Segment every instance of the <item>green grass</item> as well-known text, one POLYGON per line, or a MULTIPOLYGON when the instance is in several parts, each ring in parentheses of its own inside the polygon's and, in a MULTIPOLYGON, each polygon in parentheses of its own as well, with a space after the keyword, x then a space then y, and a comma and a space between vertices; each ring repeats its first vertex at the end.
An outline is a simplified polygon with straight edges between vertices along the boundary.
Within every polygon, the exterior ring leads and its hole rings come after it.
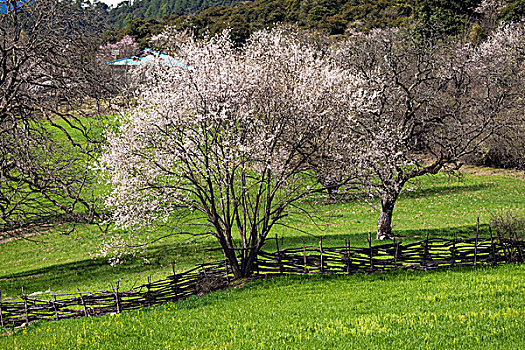
MULTIPOLYGON (((47 290, 50 286, 54 292, 101 289, 109 289, 109 283, 119 279, 123 290, 137 283, 144 283, 150 275, 152 280, 161 278, 170 273, 172 261, 177 271, 185 270, 202 261, 204 249, 216 247, 213 237, 200 237, 178 236, 168 238, 151 245, 135 256, 128 256, 123 264, 112 267, 108 265, 107 259, 98 255, 103 242, 103 234, 95 227, 79 225, 78 231, 67 236, 52 228, 35 238, 42 242, 38 243, 21 240, 0 244, 0 285, 3 297, 15 297, 20 295, 22 285, 30 293, 47 290)), ((398 235, 403 236, 405 242, 421 239, 429 229, 431 237, 441 236, 450 237, 454 231, 460 236, 473 236, 477 217, 479 214, 483 236, 487 234, 487 227, 492 212, 502 209, 513 209, 525 214, 525 182, 518 179, 493 176, 466 176, 462 181, 450 180, 446 176, 425 177, 412 191, 406 191, 399 200, 394 215, 394 229, 398 235)), ((308 245, 318 245, 320 236, 324 237, 323 244, 327 246, 344 244, 344 238, 349 238, 352 245, 366 245, 368 232, 374 230, 379 212, 377 207, 358 201, 352 201, 345 203, 325 204, 322 199, 317 203, 313 202, 301 204, 317 215, 316 224, 299 212, 292 212, 285 220, 286 226, 276 226, 265 249, 275 250, 274 234, 283 238, 284 247, 299 247, 304 239, 308 245), (295 230, 287 226, 298 227, 303 231, 295 230)), ((221 258, 221 252, 206 253, 206 260, 221 258)))
MULTIPOLYGON (((302 348, 313 349, 336 348, 487 348, 521 348, 525 346, 524 266, 505 266, 492 269, 460 269, 428 273, 396 272, 366 276, 326 276, 292 277, 251 283, 245 288, 225 291, 174 304, 111 316, 55 322, 38 322, 10 337, 0 337, 0 349, 139 349, 302 348)), ((185 270, 202 261, 204 249, 218 246, 212 237, 173 236, 150 245, 134 256, 126 256, 122 264, 111 267, 106 258, 98 254, 106 237, 95 226, 79 225, 77 231, 63 236, 64 228, 52 227, 31 238, 37 241, 16 240, 0 244, 0 285, 3 300, 19 297, 22 285, 28 293, 41 292, 51 288, 55 292, 108 289, 110 283, 120 279, 121 290, 165 276, 171 272, 171 262, 177 271, 185 270)), ((409 186, 399 199, 394 214, 394 231, 406 242, 422 239, 429 230, 431 237, 473 236, 478 215, 481 223, 482 236, 486 236, 491 214, 499 210, 512 209, 525 215, 525 180, 496 176, 466 176, 461 180, 439 175, 423 178, 409 186)), ((368 204, 358 200, 327 204, 322 197, 300 203, 300 207, 312 213, 314 220, 295 210, 273 231, 265 249, 275 250, 274 235, 283 239, 282 247, 299 247, 304 239, 307 245, 318 245, 321 235, 325 246, 342 245, 346 238, 355 246, 367 244, 368 231, 374 232, 379 211, 376 203, 368 204)), ((206 252, 206 260, 222 258, 221 252, 206 252)))
POLYGON ((374 349, 517 349, 525 347, 525 266, 506 265, 495 268, 455 269, 430 272, 393 272, 380 274, 344 276, 301 276, 277 278, 249 283, 244 287, 209 294, 201 298, 193 297, 186 301, 96 318, 84 318, 55 322, 38 322, 10 337, 0 337, 0 348, 5 349, 374 349))

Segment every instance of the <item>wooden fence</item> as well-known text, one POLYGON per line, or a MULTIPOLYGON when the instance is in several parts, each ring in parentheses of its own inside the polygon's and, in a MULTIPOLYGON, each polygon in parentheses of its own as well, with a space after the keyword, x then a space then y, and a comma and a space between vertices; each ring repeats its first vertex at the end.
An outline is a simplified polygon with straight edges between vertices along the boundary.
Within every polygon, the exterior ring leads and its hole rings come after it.
POLYGON ((503 264, 511 262, 524 262, 525 241, 519 241, 493 237, 481 239, 477 237, 458 239, 454 237, 450 239, 440 238, 429 239, 428 234, 426 239, 417 242, 405 244, 399 242, 377 245, 373 246, 369 235, 368 247, 352 247, 346 242, 344 246, 330 247, 324 247, 321 238, 318 247, 304 245, 299 248, 282 249, 272 253, 261 251, 257 260, 256 274, 262 275, 269 274, 337 273, 367 273, 399 269, 420 269, 424 270, 462 266, 493 265, 503 264))
POLYGON ((226 273, 224 261, 202 264, 182 273, 174 273, 166 278, 138 286, 126 291, 120 291, 118 282, 111 286, 111 290, 60 294, 39 295, 38 298, 27 295, 23 288, 21 300, 5 302, 0 302, 0 325, 5 328, 21 326, 37 320, 56 320, 87 316, 96 316, 141 308, 142 307, 177 301, 200 293, 204 293, 227 286, 229 282, 229 278, 226 273))
MULTIPOLYGON (((479 239, 477 233, 475 238, 452 239, 436 238, 429 239, 428 233, 426 239, 417 242, 405 244, 398 242, 373 246, 370 234, 367 247, 353 247, 348 244, 336 247, 324 247, 321 237, 318 247, 306 246, 303 240, 303 247, 280 250, 277 237, 277 251, 271 252, 261 251, 258 257, 254 274, 260 277, 287 274, 320 273, 367 273, 397 269, 433 269, 460 266, 495 265, 513 262, 524 262, 525 241, 508 240, 501 237, 479 239)), ((164 279, 144 284, 127 291, 120 291, 118 282, 107 291, 82 292, 31 297, 22 289, 21 300, 2 302, 0 293, 0 326, 5 327, 16 327, 38 320, 56 320, 77 317, 102 315, 180 300, 195 295, 226 287, 233 278, 230 273, 231 270, 223 260, 198 265, 189 271, 173 274, 164 279)))

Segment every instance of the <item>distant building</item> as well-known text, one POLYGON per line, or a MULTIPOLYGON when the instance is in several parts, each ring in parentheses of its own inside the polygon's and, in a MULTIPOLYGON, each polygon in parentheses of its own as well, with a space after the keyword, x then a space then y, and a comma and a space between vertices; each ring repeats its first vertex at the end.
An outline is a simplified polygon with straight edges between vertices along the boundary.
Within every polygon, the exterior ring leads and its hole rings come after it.
POLYGON ((190 68, 190 66, 186 65, 170 56, 166 54, 149 48, 146 48, 138 54, 134 56, 127 58, 123 58, 108 62, 106 63, 111 66, 128 67, 145 65, 149 64, 158 63, 165 65, 177 66, 185 68, 190 68))

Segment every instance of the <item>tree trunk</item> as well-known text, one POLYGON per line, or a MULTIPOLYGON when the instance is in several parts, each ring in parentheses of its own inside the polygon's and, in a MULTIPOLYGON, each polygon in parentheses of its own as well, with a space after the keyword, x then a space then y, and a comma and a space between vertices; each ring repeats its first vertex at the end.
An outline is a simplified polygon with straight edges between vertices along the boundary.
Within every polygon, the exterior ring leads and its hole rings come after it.
POLYGON ((338 191, 340 187, 340 179, 332 179, 326 176, 319 173, 316 173, 316 178, 319 183, 326 189, 327 193, 327 198, 329 201, 333 201, 337 200, 338 191))
POLYGON ((328 200, 333 201, 337 200, 338 190, 339 187, 328 187, 327 190, 328 196, 328 200))
MULTIPOLYGON (((235 250, 232 245, 228 243, 225 237, 219 235, 216 236, 224 254, 228 264, 230 267, 235 279, 239 279, 240 278, 245 277, 243 273, 242 269, 239 263, 235 250)), ((218 232, 222 232, 220 229, 218 232)))
POLYGON ((237 279, 249 277, 253 274, 256 258, 260 249, 261 248, 249 248, 244 252, 243 256, 238 257, 235 250, 233 248, 222 246, 223 251, 233 274, 235 279, 237 279))
POLYGON ((234 274, 234 279, 239 279, 249 277, 253 274, 258 254, 264 244, 267 233, 258 237, 260 237, 255 244, 250 240, 247 242, 243 239, 243 249, 235 249, 231 235, 231 231, 223 227, 215 220, 209 220, 213 222, 217 233, 214 235, 220 245, 229 266, 229 271, 234 274))
POLYGON ((226 248, 226 250, 223 246, 223 251, 226 257, 228 263, 230 267, 235 279, 239 279, 240 278, 245 277, 241 268, 239 265, 234 249, 226 248))
POLYGON ((397 194, 394 195, 390 194, 386 194, 383 198, 381 204, 381 211, 380 216, 378 221, 377 232, 377 239, 380 240, 388 239, 393 237, 392 230, 392 218, 396 200, 397 198, 397 194))

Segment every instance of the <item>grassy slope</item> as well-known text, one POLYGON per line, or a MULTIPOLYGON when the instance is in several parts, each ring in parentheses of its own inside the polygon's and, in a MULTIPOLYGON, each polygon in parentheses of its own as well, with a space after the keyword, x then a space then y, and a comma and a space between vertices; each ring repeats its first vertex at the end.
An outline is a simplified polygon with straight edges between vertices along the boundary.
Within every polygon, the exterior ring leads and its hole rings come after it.
MULTIPOLYGON (((67 237, 51 229, 39 238, 43 243, 35 243, 21 240, 0 244, 0 285, 3 297, 12 297, 20 294, 20 287, 24 286, 30 293, 47 290, 50 285, 55 292, 94 289, 108 289, 110 281, 120 279, 122 288, 128 288, 137 282, 143 284, 151 274, 152 279, 160 278, 172 271, 170 265, 173 260, 176 270, 184 270, 201 261, 203 249, 216 246, 213 238, 179 236, 166 239, 149 246, 144 253, 126 259, 125 263, 112 268, 107 263, 107 259, 97 255, 104 237, 95 227, 84 226, 67 237)), ((517 179, 492 176, 467 176, 462 181, 450 180, 443 176, 425 178, 411 191, 407 191, 398 202, 394 217, 395 230, 401 235, 408 236, 405 241, 414 240, 424 236, 427 228, 432 236, 451 236, 454 231, 460 235, 472 236, 476 219, 479 214, 482 225, 486 225, 490 220, 490 213, 497 209, 512 208, 525 213, 525 182, 517 179)), ((316 225, 299 213, 293 213, 285 220, 288 225, 299 227, 308 234, 282 226, 276 227, 275 233, 284 238, 284 247, 301 246, 303 237, 309 245, 318 244, 318 236, 324 236, 324 246, 343 244, 345 238, 349 238, 352 245, 365 245, 368 230, 373 232, 378 215, 378 209, 361 201, 326 205, 321 201, 312 207, 318 217, 316 225)), ((218 253, 207 253, 207 259, 221 257, 218 253)), ((271 239, 266 249, 272 250, 276 247, 271 239)))
POLYGON ((524 348, 525 341, 525 265, 517 266, 509 265, 495 268, 459 269, 430 272, 395 272, 371 275, 290 277, 253 282, 242 288, 214 293, 182 302, 109 316, 34 324, 12 337, 0 337, 0 348, 5 349, 261 349, 395 349, 399 348, 444 349, 513 349, 524 348))
MULTIPOLYGON (((30 327, 29 334, 0 338, 0 348, 41 349, 55 348, 104 349, 199 348, 321 348, 428 347, 432 348, 455 347, 481 347, 490 344, 498 348, 510 348, 524 344, 524 267, 505 266, 499 268, 473 271, 457 270, 420 275, 414 272, 364 276, 339 277, 285 278, 251 284, 249 288, 218 293, 181 303, 114 316, 38 324, 30 327)), ((0 285, 3 297, 14 297, 20 293, 20 286, 25 286, 29 293, 46 290, 50 285, 55 292, 108 288, 110 282, 120 278, 123 288, 146 281, 147 277, 159 278, 169 273, 172 260, 177 270, 183 270, 202 260, 202 249, 216 246, 212 238, 172 237, 149 246, 143 254, 127 258, 125 263, 112 268, 104 257, 96 256, 105 237, 93 227, 80 226, 78 231, 68 236, 61 235, 54 227, 38 237, 39 243, 20 240, 0 244, 0 285)), ((395 231, 407 241, 419 239, 429 229, 432 236, 449 236, 454 232, 467 236, 472 235, 478 214, 484 229, 494 210, 511 208, 525 213, 525 182, 517 179, 492 176, 467 176, 461 181, 440 176, 423 179, 400 198, 394 216, 395 231)), ((377 208, 358 201, 326 205, 321 199, 317 202, 303 203, 301 207, 313 209, 317 224, 297 213, 292 213, 284 222, 289 226, 300 227, 304 233, 285 226, 277 227, 274 233, 284 238, 284 246, 299 246, 304 238, 308 244, 318 244, 318 237, 323 236, 325 245, 340 245, 346 237, 355 245, 365 245, 368 230, 373 231, 378 214, 377 208)), ((208 253, 208 259, 220 257, 220 253, 208 253)), ((272 251, 275 247, 272 239, 266 248, 272 251)))

